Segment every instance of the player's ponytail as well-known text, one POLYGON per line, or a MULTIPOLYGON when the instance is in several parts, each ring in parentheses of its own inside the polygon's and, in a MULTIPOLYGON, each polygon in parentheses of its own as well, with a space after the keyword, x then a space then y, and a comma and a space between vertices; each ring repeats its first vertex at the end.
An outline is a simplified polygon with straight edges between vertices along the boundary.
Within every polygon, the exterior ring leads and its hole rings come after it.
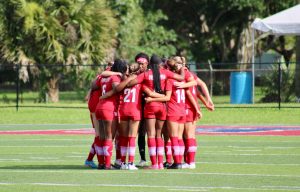
POLYGON ((160 93, 162 93, 160 77, 159 64, 163 63, 162 62, 162 61, 157 55, 153 54, 151 57, 150 61, 150 65, 149 66, 153 73, 153 81, 155 92, 160 93))

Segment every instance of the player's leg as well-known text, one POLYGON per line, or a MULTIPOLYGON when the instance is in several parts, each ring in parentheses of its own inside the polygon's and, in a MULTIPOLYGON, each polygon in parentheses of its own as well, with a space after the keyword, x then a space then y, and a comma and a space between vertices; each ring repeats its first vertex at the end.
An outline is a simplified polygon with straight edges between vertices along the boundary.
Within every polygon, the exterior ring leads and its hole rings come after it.
POLYGON ((99 124, 95 113, 90 113, 91 120, 95 133, 95 135, 94 140, 92 144, 87 158, 85 162, 85 165, 90 167, 93 168, 97 168, 97 166, 93 161, 93 159, 96 154, 95 146, 97 142, 100 142, 99 138, 99 124), (97 141, 98 139, 99 141, 97 141))
POLYGON ((120 121, 119 132, 118 130, 119 136, 119 143, 121 154, 121 169, 126 169, 126 158, 128 150, 128 135, 129 125, 129 121, 124 119, 120 121))
POLYGON ((164 149, 166 161, 164 162, 164 166, 165 168, 169 167, 172 163, 172 152, 171 141, 169 137, 169 133, 167 127, 167 123, 165 123, 162 131, 164 142, 164 149))
POLYGON ((156 119, 152 118, 154 119, 145 119, 147 133, 148 139, 148 149, 150 157, 151 162, 151 166, 153 169, 157 169, 158 167, 156 157, 157 153, 156 144, 156 137, 155 139, 156 132, 155 127, 156 123, 156 119))
POLYGON ((162 138, 162 130, 164 126, 165 120, 156 120, 155 129, 156 144, 157 156, 157 161, 159 169, 163 169, 164 168, 163 165, 164 146, 164 142, 162 138))
POLYGON ((135 143, 136 137, 138 132, 139 124, 140 121, 138 120, 130 120, 129 123, 128 140, 129 147, 128 148, 128 167, 129 170, 137 170, 136 166, 134 165, 135 149, 136 148, 135 143))
POLYGON ((146 143, 146 129, 145 120, 143 117, 140 123, 139 122, 138 137, 138 145, 140 157, 140 161, 138 165, 142 167, 146 165, 146 155, 145 151, 146 143))

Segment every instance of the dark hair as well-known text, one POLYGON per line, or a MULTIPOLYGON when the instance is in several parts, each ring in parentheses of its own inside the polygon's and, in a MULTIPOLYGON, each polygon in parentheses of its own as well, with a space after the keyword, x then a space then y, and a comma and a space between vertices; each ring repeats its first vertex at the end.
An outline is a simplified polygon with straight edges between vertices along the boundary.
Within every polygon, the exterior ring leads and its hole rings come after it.
POLYGON ((142 52, 140 53, 138 53, 135 57, 135 62, 137 62, 138 58, 145 58, 148 62, 149 64, 149 56, 146 54, 142 52))
POLYGON ((154 90, 158 93, 162 93, 160 77, 159 64, 163 63, 162 62, 162 61, 157 55, 153 54, 151 57, 150 61, 150 65, 149 66, 153 73, 153 78, 154 90))
POLYGON ((113 64, 111 68, 111 71, 117 72, 124 73, 127 71, 127 62, 125 60, 117 59, 116 59, 113 64))

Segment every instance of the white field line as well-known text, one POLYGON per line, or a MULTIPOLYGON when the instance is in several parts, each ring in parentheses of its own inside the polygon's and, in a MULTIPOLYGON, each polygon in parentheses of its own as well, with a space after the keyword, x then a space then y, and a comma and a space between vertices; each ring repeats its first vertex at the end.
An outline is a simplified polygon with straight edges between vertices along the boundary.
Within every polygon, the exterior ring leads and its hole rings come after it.
POLYGON ((282 164, 266 163, 255 163, 239 162, 195 162, 198 164, 221 164, 236 165, 255 165, 270 166, 300 166, 300 164, 282 164))
POLYGON ((71 125, 77 126, 81 125, 80 126, 82 125, 87 126, 92 126, 89 124, 0 124, 0 127, 7 126, 53 126, 51 125, 56 126, 62 126, 66 125, 70 126, 71 125))
MULTIPOLYGON (((277 177, 282 178, 280 177, 293 178, 300 178, 300 175, 287 175, 257 174, 252 174, 232 173, 220 173, 214 172, 216 173, 210 172, 204 172, 200 173, 194 172, 166 171, 144 171, 141 173, 146 174, 157 174, 176 175, 174 174, 181 175, 213 175, 217 176, 242 177, 277 177)), ((19 173, 61 173, 72 174, 76 173, 77 174, 102 174, 102 176, 105 172, 105 175, 112 174, 121 174, 119 173, 126 174, 136 174, 136 172, 132 171, 124 171, 116 170, 108 171, 88 170, 82 170, 84 169, 76 170, 28 170, 24 169, 20 170, 10 169, 1 169, 0 167, 0 172, 19 173)))
POLYGON ((63 183, 22 183, 4 182, 0 182, 0 185, 27 185, 46 186, 50 186, 77 187, 84 187, 82 186, 91 187, 91 186, 98 187, 120 187, 141 188, 165 188, 169 190, 175 189, 188 190, 198 190, 196 189, 203 190, 215 189, 234 190, 255 190, 253 191, 260 190, 270 190, 279 191, 296 190, 300 190, 300 189, 293 187, 281 189, 276 186, 270 186, 269 188, 259 187, 252 187, 246 188, 241 187, 221 186, 202 187, 188 186, 177 186, 171 185, 173 186, 167 185, 140 185, 120 184, 83 184, 63 183))
POLYGON ((36 145, 37 146, 33 145, 33 146, 28 145, 24 145, 16 146, 18 145, 10 146, 0 146, 2 148, 7 148, 5 147, 10 148, 41 148, 45 147, 50 148, 64 148, 68 147, 66 148, 73 147, 87 147, 91 145, 92 144, 87 144, 85 145, 38 145, 40 146, 36 145))
POLYGON ((300 154, 262 154, 248 153, 250 154, 246 153, 238 154, 232 153, 228 154, 230 153, 225 154, 227 153, 218 154, 217 152, 207 153, 208 152, 201 153, 201 152, 199 153, 203 155, 207 155, 220 156, 218 155, 225 156, 300 156, 300 154))

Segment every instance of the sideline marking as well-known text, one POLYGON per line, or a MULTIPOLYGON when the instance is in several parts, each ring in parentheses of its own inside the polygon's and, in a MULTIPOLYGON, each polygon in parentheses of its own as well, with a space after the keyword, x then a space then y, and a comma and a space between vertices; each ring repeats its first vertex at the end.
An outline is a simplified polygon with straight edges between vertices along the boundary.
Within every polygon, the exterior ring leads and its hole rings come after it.
POLYGON ((177 189, 186 190, 186 189, 190 190, 194 190, 198 189, 200 190, 211 189, 215 189, 236 190, 274 190, 278 191, 295 190, 300 190, 300 187, 296 186, 284 186, 284 188, 277 188, 277 186, 269 186, 247 187, 242 187, 222 186, 202 187, 201 186, 197 187, 191 186, 180 186, 160 185, 142 185, 118 184, 83 184, 63 183, 21 183, 5 182, 1 182, 0 185, 30 185, 51 186, 67 186, 78 187, 86 186, 107 187, 122 187, 143 188, 166 188, 170 190, 173 189, 177 189))
MULTIPOLYGON (((196 128, 196 133, 200 135, 246 135, 261 136, 265 135, 280 136, 300 136, 300 126, 283 126, 279 125, 261 126, 230 126, 210 125, 212 126, 205 125, 201 125, 196 128)), ((90 128, 81 128, 79 129, 69 129, 47 130, 26 130, 4 131, 0 131, 0 135, 87 135, 94 134, 94 129, 90 128)))
MULTIPOLYGON (((126 174, 134 174, 137 172, 124 171, 116 170, 108 171, 88 170, 84 171, 84 169, 76 170, 66 170, 68 169, 60 170, 49 170, 45 169, 37 170, 27 170, 25 167, 24 169, 20 168, 20 170, 15 170, 15 168, 9 169, 4 167, 0 167, 0 172, 19 173, 60 173, 75 174, 73 173, 80 174, 106 174, 103 176, 107 176, 107 174, 121 174, 119 173, 126 174)), ((144 171, 140 173, 149 174, 162 174, 171 175, 175 174, 184 175, 211 175, 223 177, 224 176, 234 176, 238 177, 242 176, 247 177, 277 177, 296 178, 300 178, 300 176, 298 175, 281 175, 261 174, 257 174, 253 173, 253 174, 232 173, 221 173, 215 172, 217 173, 209 172, 204 172, 200 173, 196 172, 178 172, 174 171, 168 172, 154 171, 142 170, 144 171)))

